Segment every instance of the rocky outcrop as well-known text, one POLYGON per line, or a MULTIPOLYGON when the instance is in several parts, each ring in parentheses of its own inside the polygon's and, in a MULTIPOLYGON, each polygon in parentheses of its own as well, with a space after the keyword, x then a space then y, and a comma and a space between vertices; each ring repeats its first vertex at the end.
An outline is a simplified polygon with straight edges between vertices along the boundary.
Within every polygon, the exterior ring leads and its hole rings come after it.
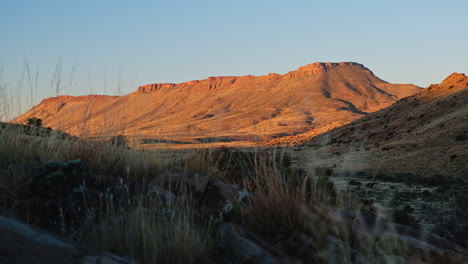
POLYGON ((155 92, 160 89, 167 89, 184 86, 191 87, 197 85, 207 86, 210 90, 215 89, 224 85, 228 85, 243 81, 257 79, 263 81, 281 80, 281 79, 285 80, 300 77, 310 76, 329 71, 338 68, 355 68, 356 70, 372 74, 372 72, 361 64, 353 62, 326 63, 318 62, 299 67, 297 70, 291 71, 283 75, 282 74, 272 73, 262 76, 255 76, 251 75, 241 76, 230 76, 208 77, 207 79, 190 81, 178 84, 170 83, 158 83, 141 86, 137 89, 137 93, 155 92))
MULTIPOLYGON (((41 227, 60 233, 67 233, 74 230, 83 223, 92 211, 98 217, 102 212, 102 204, 110 201, 115 204, 121 204, 129 198, 129 187, 117 178, 109 178, 101 179, 92 174, 88 166, 82 160, 73 160, 66 162, 44 162, 31 169, 30 174, 30 184, 25 201, 18 206, 18 211, 21 217, 25 219, 30 219, 30 222, 41 227), (35 215, 31 219, 29 215, 35 215)), ((91 221, 94 219, 87 219, 91 221)))
POLYGON ((340 67, 343 68, 353 68, 356 70, 372 74, 372 72, 361 64, 354 62, 345 62, 333 63, 327 62, 329 63, 317 62, 319 63, 314 63, 303 66, 294 71, 289 72, 285 74, 283 78, 292 78, 303 77, 317 74, 326 72, 340 67))
MULTIPOLYGON (((173 170, 175 171, 169 171, 158 176, 150 185, 150 189, 154 188, 153 186, 167 190, 172 194, 179 197, 184 196, 189 197, 194 207, 198 209, 201 216, 211 222, 222 222, 229 218, 235 205, 241 202, 247 197, 247 193, 238 186, 233 184, 226 183, 219 179, 213 178, 211 179, 200 174, 187 171, 173 170)), ((168 196, 166 193, 162 196, 168 196)))
POLYGON ((435 84, 431 85, 419 93, 414 95, 416 98, 424 100, 429 100, 427 99, 435 100, 438 98, 444 97, 464 90, 468 90, 468 78, 465 74, 459 73, 452 73, 439 84, 435 84))
MULTIPOLYGON (((63 163, 53 162, 45 162, 31 169, 31 183, 28 193, 28 201, 24 206, 24 210, 20 210, 25 214, 39 215, 42 216, 33 218, 33 223, 48 229, 59 232, 65 228, 69 228, 78 224, 84 215, 86 208, 85 204, 90 197, 87 186, 95 185, 95 179, 91 177, 88 166, 79 160, 76 160, 63 163)), ((93 201, 93 198, 88 201, 93 201)))
POLYGON ((176 84, 170 83, 160 83, 156 84, 150 84, 138 87, 137 92, 140 93, 153 92, 158 90, 161 89, 171 88, 176 86, 176 84))
POLYGON ((440 85, 441 86, 454 86, 456 85, 460 87, 464 87, 464 88, 468 87, 468 77, 463 73, 453 73, 444 79, 440 85))

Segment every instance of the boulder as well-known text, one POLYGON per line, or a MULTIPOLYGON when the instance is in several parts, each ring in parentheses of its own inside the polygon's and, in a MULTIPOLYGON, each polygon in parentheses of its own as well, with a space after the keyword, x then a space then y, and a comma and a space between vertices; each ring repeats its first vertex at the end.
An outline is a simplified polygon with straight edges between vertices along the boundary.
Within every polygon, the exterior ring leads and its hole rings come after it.
POLYGON ((95 216, 99 215, 105 206, 116 205, 120 205, 125 206, 128 202, 131 195, 128 185, 120 178, 108 178, 97 177, 91 173, 89 167, 82 160, 73 160, 66 162, 45 162, 32 169, 30 173, 31 182, 26 200, 16 210, 22 219, 29 219, 30 223, 63 234, 68 231, 73 231, 75 227, 82 225, 84 220, 92 220, 89 216, 95 216))
MULTIPOLYGON (((279 263, 275 259, 267 250, 258 243, 260 241, 253 242, 249 233, 244 228, 232 223, 225 223, 220 226, 218 230, 218 234, 220 246, 225 250, 229 257, 235 261, 235 263, 245 264, 249 263, 268 264, 275 264, 279 263)), ((262 245, 267 243, 262 241, 262 245)))
POLYGON ((214 178, 209 180, 207 184, 203 194, 200 200, 199 207, 201 215, 205 218, 211 219, 218 223, 229 219, 233 215, 236 205, 249 195, 249 194, 236 185, 224 183, 223 181, 214 178))
POLYGON ((80 189, 88 185, 94 185, 95 182, 90 173, 89 168, 85 163, 80 160, 74 160, 63 163, 55 162, 45 162, 32 169, 31 174, 32 179, 31 188, 31 193, 33 196, 45 198, 60 199, 66 198, 73 192, 79 192, 80 189))
POLYGON ((26 263, 49 264, 60 264, 64 263, 77 264, 126 264, 135 263, 137 262, 105 252, 101 250, 82 245, 78 243, 23 223, 11 218, 0 216, 0 264, 21 264, 26 263))
POLYGON ((182 195, 190 195, 193 199, 196 204, 198 204, 203 195, 209 180, 209 178, 200 174, 187 171, 177 170, 171 170, 173 171, 168 171, 158 176, 151 184, 151 185, 160 187, 171 192, 177 196, 182 195))
POLYGON ((174 205, 176 198, 176 196, 171 192, 156 185, 150 185, 149 187, 148 185, 148 190, 147 195, 156 198, 158 202, 159 202, 164 206, 170 206, 174 205))
POLYGON ((193 202, 193 206, 199 210, 202 218, 212 222, 219 223, 225 220, 233 211, 237 203, 242 201, 249 194, 237 185, 226 183, 220 179, 216 178, 211 179, 200 174, 187 171, 176 170, 166 172, 158 176, 150 185, 150 192, 154 193, 156 186, 160 196, 168 196, 167 192, 169 192, 177 197, 184 195, 189 196, 193 202))
POLYGON ((64 228, 68 228, 81 220, 84 216, 86 210, 92 208, 91 204, 96 202, 96 197, 93 197, 90 187, 96 185, 96 180, 92 177, 88 166, 80 160, 74 160, 62 163, 56 162, 45 162, 32 169, 30 173, 31 181, 28 200, 24 205, 24 210, 18 210, 24 219, 31 219, 31 223, 41 226, 50 230, 64 232, 64 228), (34 214, 34 218, 27 217, 34 214))

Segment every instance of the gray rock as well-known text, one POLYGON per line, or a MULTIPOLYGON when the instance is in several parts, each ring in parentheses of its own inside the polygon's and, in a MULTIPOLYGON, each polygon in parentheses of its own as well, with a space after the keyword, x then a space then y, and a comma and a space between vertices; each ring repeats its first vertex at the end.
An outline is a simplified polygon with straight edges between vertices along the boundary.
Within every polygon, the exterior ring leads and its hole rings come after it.
POLYGON ((229 256, 240 263, 249 263, 270 264, 274 264, 278 263, 268 251, 258 244, 250 240, 247 232, 243 228, 232 223, 227 223, 220 226, 218 231, 218 235, 221 247, 227 252, 229 256))
POLYGON ((177 197, 183 195, 188 195, 192 200, 195 207, 200 210, 200 213, 203 219, 207 219, 213 223, 220 223, 228 219, 234 208, 238 202, 246 198, 249 194, 238 186, 233 184, 226 183, 221 180, 216 178, 210 179, 208 177, 188 171, 175 170, 166 172, 160 175, 151 183, 150 192, 159 192, 159 196, 163 196, 170 199, 171 195, 166 192, 171 193, 177 197))
POLYGON ((199 207, 202 215, 207 218, 211 218, 215 219, 219 223, 223 221, 228 220, 227 217, 232 213, 234 208, 243 196, 243 192, 241 190, 237 185, 229 184, 225 183, 218 179, 211 179, 207 184, 203 194, 200 200, 199 207))
POLYGON ((14 232, 17 234, 43 244, 46 245, 59 248, 72 248, 73 246, 69 244, 54 238, 50 235, 45 233, 40 233, 35 231, 29 226, 25 224, 7 217, 0 216, 0 228, 14 232))
POLYGON ((388 255, 383 257, 383 263, 386 264, 403 264, 408 263, 405 259, 404 257, 393 255, 388 255))
POLYGON ((155 185, 152 185, 148 187, 148 193, 146 193, 150 196, 154 196, 157 197, 159 201, 163 203, 164 205, 169 206, 173 205, 176 199, 176 196, 171 192, 167 190, 155 185))
POLYGON ((182 195, 190 195, 194 200, 197 205, 203 194, 210 178, 199 174, 186 171, 176 170, 172 170, 164 173, 158 176, 151 184, 162 188, 171 192, 177 196, 182 195))
POLYGON ((77 264, 130 264, 135 262, 94 248, 88 247, 46 231, 25 224, 11 218, 0 216, 0 264, 21 264, 26 263, 49 264, 60 264, 64 263, 77 264))
POLYGON ((71 229, 83 221, 86 210, 91 210, 94 204, 98 204, 97 196, 97 192, 90 187, 96 185, 96 179, 91 174, 88 166, 82 160, 74 160, 66 162, 45 162, 31 169, 30 175, 31 179, 31 183, 29 187, 27 201, 19 211, 24 219, 31 215, 36 216, 31 219, 31 223, 58 232, 63 232, 67 229, 71 229))

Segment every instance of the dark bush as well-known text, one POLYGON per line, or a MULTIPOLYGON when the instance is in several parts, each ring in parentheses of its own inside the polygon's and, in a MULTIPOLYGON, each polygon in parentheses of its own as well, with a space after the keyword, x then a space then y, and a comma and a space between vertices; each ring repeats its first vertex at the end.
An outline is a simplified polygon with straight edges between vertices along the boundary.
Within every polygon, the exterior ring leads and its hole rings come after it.
POLYGON ((416 219, 405 210, 397 209, 393 211, 392 218, 395 223, 406 225, 410 226, 417 229, 419 226, 420 225, 418 220, 416 219))
POLYGON ((468 140, 468 135, 466 135, 462 134, 464 135, 459 135, 455 137, 455 141, 463 141, 468 140))
POLYGON ((129 142, 125 136, 121 135, 118 135, 113 137, 109 140, 110 144, 121 147, 128 148, 129 148, 129 142))
POLYGON ((42 120, 38 118, 34 117, 32 117, 27 120, 27 125, 32 126, 41 127, 42 125, 42 120))
POLYGON ((353 179, 349 181, 349 185, 360 186, 362 186, 362 183, 356 180, 353 179))

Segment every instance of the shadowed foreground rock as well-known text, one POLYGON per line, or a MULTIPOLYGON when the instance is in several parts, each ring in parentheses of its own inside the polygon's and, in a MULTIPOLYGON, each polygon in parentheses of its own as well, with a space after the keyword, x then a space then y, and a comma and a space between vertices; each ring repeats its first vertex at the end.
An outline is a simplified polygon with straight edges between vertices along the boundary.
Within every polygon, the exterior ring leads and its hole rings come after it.
POLYGON ((243 263, 253 263, 270 264, 274 264, 278 263, 268 251, 259 244, 267 244, 259 239, 255 239, 250 233, 243 228, 239 226, 232 223, 222 224, 218 231, 218 235, 221 243, 221 246, 225 251, 230 253, 230 257, 235 259, 243 263))
POLYGON ((13 219, 2 216, 0 216, 0 264, 23 264, 27 263, 46 264, 64 263, 75 264, 128 264, 135 262, 112 254, 78 244, 45 231, 30 226, 13 219))
POLYGON ((211 179, 203 175, 187 171, 172 170, 162 174, 150 185, 150 190, 154 192, 155 187, 168 191, 164 192, 161 190, 158 191, 160 198, 167 201, 168 192, 176 196, 188 195, 192 200, 194 205, 199 211, 201 216, 206 219, 211 219, 212 221, 219 222, 226 220, 226 217, 229 218, 229 214, 234 204, 246 198, 246 192, 236 185, 224 182, 220 179, 214 178, 211 179))
POLYGON ((455 264, 468 263, 468 252, 463 248, 442 238, 424 233, 406 226, 383 222, 370 225, 362 221, 362 216, 355 215, 349 219, 350 213, 342 213, 342 221, 352 220, 343 226, 349 228, 349 233, 354 241, 365 241, 370 237, 377 243, 390 243, 394 246, 406 250, 399 252, 405 255, 395 255, 390 251, 386 254, 373 256, 369 255, 352 243, 346 242, 331 234, 327 236, 320 250, 314 249, 314 242, 307 238, 308 234, 297 234, 295 239, 291 239, 274 243, 258 235, 235 223, 223 223, 218 230, 218 238, 221 246, 233 263, 260 263, 265 264, 288 263, 357 263, 362 264, 371 263, 375 264, 418 263, 451 263, 455 264))
POLYGON ((31 183, 28 193, 27 202, 21 205, 23 210, 19 210, 20 216, 24 219, 28 219, 28 223, 30 223, 52 231, 60 233, 66 229, 71 230, 81 225, 86 217, 92 212, 101 212, 101 208, 100 204, 105 197, 113 196, 117 198, 112 201, 117 204, 128 197, 128 186, 123 183, 119 178, 100 179, 95 175, 91 173, 88 165, 84 162, 80 160, 72 160, 67 162, 54 162, 48 161, 42 163, 30 170, 31 183), (32 214, 35 217, 27 217, 32 214))

